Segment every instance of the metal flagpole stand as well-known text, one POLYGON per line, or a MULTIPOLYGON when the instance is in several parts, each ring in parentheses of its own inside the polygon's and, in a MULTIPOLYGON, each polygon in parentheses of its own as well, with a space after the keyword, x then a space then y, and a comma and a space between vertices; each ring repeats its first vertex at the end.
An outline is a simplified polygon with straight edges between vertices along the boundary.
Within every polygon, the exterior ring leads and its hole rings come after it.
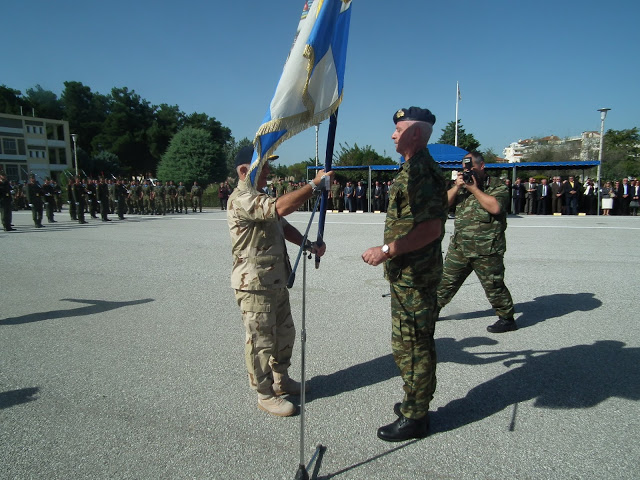
POLYGON ((319 458, 319 456, 325 448, 319 443, 309 463, 306 467, 304 461, 305 445, 304 447, 305 427, 305 414, 306 396, 305 392, 306 382, 305 372, 306 364, 306 260, 311 258, 311 252, 306 253, 307 242, 309 230, 313 222, 314 216, 319 206, 322 195, 318 195, 308 224, 303 237, 298 254, 287 284, 287 288, 292 288, 295 278, 296 271, 301 257, 304 255, 303 262, 302 305, 301 326, 301 392, 300 396, 301 400, 300 411, 300 460, 298 469, 296 473, 295 480, 309 480, 308 468, 319 458))

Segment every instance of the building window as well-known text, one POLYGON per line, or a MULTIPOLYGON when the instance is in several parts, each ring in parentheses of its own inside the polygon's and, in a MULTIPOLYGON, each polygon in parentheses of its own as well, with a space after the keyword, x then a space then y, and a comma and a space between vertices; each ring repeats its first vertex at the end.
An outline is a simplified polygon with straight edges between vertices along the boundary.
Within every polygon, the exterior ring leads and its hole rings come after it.
POLYGON ((19 170, 17 165, 6 165, 5 169, 7 177, 10 181, 19 181, 20 179, 19 174, 19 170))
POLYGON ((3 138, 2 140, 3 152, 4 154, 9 155, 17 155, 17 147, 16 140, 14 139, 3 138))

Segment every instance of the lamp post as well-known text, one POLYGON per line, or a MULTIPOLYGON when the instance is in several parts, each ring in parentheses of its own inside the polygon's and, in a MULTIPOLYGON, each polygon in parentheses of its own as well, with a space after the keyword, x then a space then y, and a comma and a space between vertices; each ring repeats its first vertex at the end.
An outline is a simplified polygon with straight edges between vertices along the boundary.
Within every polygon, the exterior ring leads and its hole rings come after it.
POLYGON ((76 177, 80 176, 79 175, 79 171, 77 155, 77 142, 78 134, 73 133, 75 134, 71 134, 72 139, 74 146, 74 157, 75 163, 76 177))
POLYGON ((597 170, 597 215, 600 215, 601 186, 601 166, 603 159, 604 130, 605 119, 610 108, 601 108, 597 110, 601 113, 600 147, 599 150, 599 162, 597 170))

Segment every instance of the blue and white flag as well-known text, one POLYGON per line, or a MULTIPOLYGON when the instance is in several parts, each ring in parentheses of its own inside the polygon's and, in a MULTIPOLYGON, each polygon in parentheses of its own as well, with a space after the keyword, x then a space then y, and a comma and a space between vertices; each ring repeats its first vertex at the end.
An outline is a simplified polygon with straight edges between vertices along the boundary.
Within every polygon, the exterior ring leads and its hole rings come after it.
POLYGON ((351 0, 306 0, 294 42, 290 51, 272 101, 254 140, 255 151, 249 174, 251 184, 255 186, 264 162, 282 142, 308 128, 318 124, 329 117, 338 107, 342 100, 347 47, 351 10, 351 0))

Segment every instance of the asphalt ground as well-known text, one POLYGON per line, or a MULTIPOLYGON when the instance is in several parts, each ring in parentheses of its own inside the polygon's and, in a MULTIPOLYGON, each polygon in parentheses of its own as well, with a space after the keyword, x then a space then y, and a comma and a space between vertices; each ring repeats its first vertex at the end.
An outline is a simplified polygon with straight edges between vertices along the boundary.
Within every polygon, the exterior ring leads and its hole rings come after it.
MULTIPOLYGON (((474 274, 469 278, 437 323, 438 386, 431 410, 431 436, 422 440, 389 445, 376 437, 377 428, 394 420, 392 405, 402 397, 401 382, 390 354, 390 319, 388 289, 380 267, 367 266, 359 256, 369 246, 381 244, 384 214, 328 214, 325 233, 328 249, 319 269, 306 262, 306 374, 313 392, 307 395, 304 459, 310 461, 318 443, 326 447, 310 476, 319 479, 636 479, 640 462, 640 334, 638 307, 640 217, 509 217, 506 280, 516 304, 518 331, 495 336, 484 329, 496 319, 474 274)), ((224 211, 210 210, 205 213, 159 217, 129 216, 126 221, 71 223, 67 212, 55 215, 59 222, 35 230, 29 211, 13 214, 17 232, 0 232, 1 283, 0 300, 0 478, 94 479, 294 479, 300 459, 300 416, 278 419, 259 410, 246 378, 243 356, 244 331, 230 285, 230 243, 224 211)), ((300 377, 300 333, 304 277, 302 263, 290 297, 298 334, 291 374, 300 377)), ((296 212, 287 218, 300 229, 305 229, 310 214, 296 212)), ((448 220, 446 247, 454 223, 448 220)))

